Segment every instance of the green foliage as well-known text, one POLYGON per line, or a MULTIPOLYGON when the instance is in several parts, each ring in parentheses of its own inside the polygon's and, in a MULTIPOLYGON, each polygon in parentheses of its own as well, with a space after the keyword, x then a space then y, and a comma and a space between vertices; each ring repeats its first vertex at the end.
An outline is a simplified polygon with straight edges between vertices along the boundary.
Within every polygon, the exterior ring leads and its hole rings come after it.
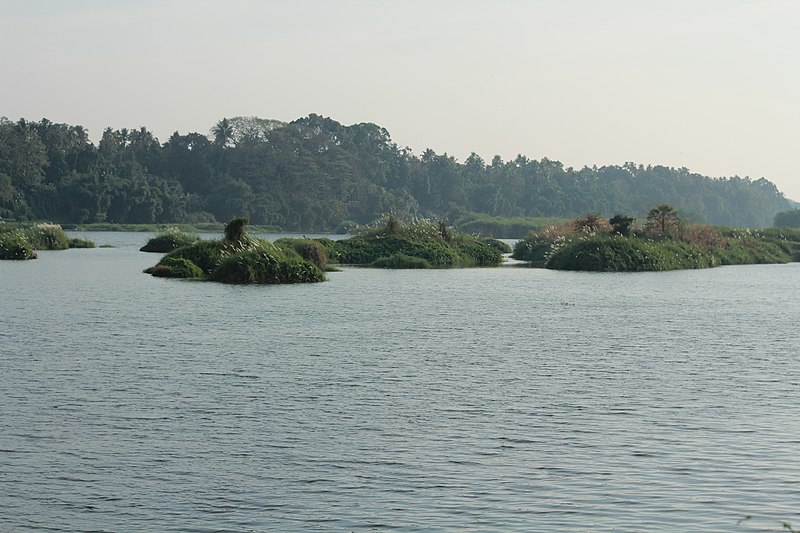
POLYGON ((389 214, 386 219, 386 224, 385 233, 388 235, 394 235, 399 233, 401 227, 401 223, 399 219, 393 214, 389 214))
MULTIPOLYGON (((526 238, 517 242, 512 257, 530 262, 532 266, 564 270, 607 271, 653 271, 710 267, 720 265, 771 263, 781 263, 800 260, 800 231, 786 228, 761 230, 739 229, 721 229, 701 224, 673 224, 669 230, 671 237, 661 235, 661 220, 653 216, 652 234, 659 235, 656 239, 633 236, 626 237, 618 233, 612 235, 588 233, 579 230, 581 225, 565 228, 550 227, 539 233, 533 232, 526 238)), ((659 207, 659 212, 670 212, 659 207)))
POLYGON ((509 254, 513 251, 512 247, 508 244, 502 241, 496 239, 490 238, 481 238, 480 241, 485 244, 494 249, 502 254, 509 254))
POLYGON ((225 241, 219 240, 201 240, 194 244, 186 247, 179 248, 169 253, 166 257, 174 257, 187 259, 191 261, 203 270, 207 275, 217 268, 222 261, 230 255, 244 251, 249 248, 234 245, 225 241))
POLYGON ((95 243, 91 241, 86 239, 74 238, 69 238, 69 249, 78 248, 94 248, 96 247, 95 243))
POLYGON ((327 264, 328 258, 327 252, 325 247, 320 241, 312 239, 294 239, 291 244, 293 249, 304 259, 314 264, 319 268, 324 270, 327 264))
POLYGON ((178 248, 196 243, 201 239, 198 236, 185 233, 181 231, 176 227, 169 227, 164 231, 149 240, 140 250, 144 252, 165 253, 172 251, 178 248))
POLYGON ((318 266, 301 257, 292 247, 276 245, 267 241, 247 236, 244 230, 245 219, 238 219, 227 226, 226 238, 219 240, 202 240, 175 250, 164 256, 157 265, 145 271, 154 275, 168 275, 172 277, 203 277, 208 280, 226 283, 253 283, 258 284, 315 282, 324 280, 324 275, 318 266), (179 275, 175 272, 192 274, 190 275, 179 275))
MULTIPOLYGON (((782 228, 778 229, 774 228, 768 228, 755 231, 756 238, 760 240, 772 243, 779 247, 790 259, 793 262, 800 262, 800 229, 782 228)), ((751 234, 754 231, 750 230, 751 234)), ((746 232, 748 230, 741 230, 746 232)))
POLYGON ((59 224, 38 223, 24 229, 24 234, 27 241, 37 250, 63 250, 69 248, 69 239, 59 224))
POLYGON ((368 265, 379 259, 399 255, 424 259, 434 268, 468 267, 481 266, 497 266, 503 261, 501 252, 477 238, 448 230, 446 241, 440 225, 425 222, 408 225, 398 224, 390 226, 382 225, 361 235, 344 240, 336 241, 333 246, 338 261, 342 263, 368 265))
POLYGON ((612 232, 623 236, 629 236, 633 225, 636 219, 632 217, 622 214, 616 214, 609 220, 612 230, 612 232))
POLYGON ((238 217, 230 220, 226 225, 224 231, 226 241, 233 242, 243 242, 246 238, 246 234, 244 228, 248 223, 249 221, 247 217, 238 217))
POLYGON ((262 249, 247 250, 227 257, 210 276, 210 280, 232 284, 276 284, 317 282, 324 281, 324 273, 315 265, 299 258, 287 257, 277 253, 279 249, 268 250, 262 249))
POLYGON ((287 123, 250 117, 225 118, 215 125, 211 137, 202 133, 174 134, 162 143, 146 129, 105 129, 99 142, 93 145, 82 126, 0 119, 0 217, 22 220, 56 220, 73 223, 196 223, 227 219, 241 213, 257 224, 288 229, 329 231, 346 221, 362 225, 389 211, 401 219, 418 215, 436 219, 447 216, 460 231, 513 239, 558 221, 540 222, 538 217, 571 218, 577 214, 627 212, 642 217, 639 209, 653 197, 710 223, 754 227, 771 225, 775 214, 794 207, 769 180, 737 177, 713 179, 679 168, 632 164, 572 169, 550 159, 533 160, 521 155, 507 162, 496 156, 488 163, 475 153, 461 163, 451 156, 429 150, 417 155, 396 145, 386 130, 369 122, 347 126, 315 114, 287 123))
POLYGON ((413 257, 402 254, 394 254, 390 256, 377 259, 368 265, 373 268, 396 269, 427 269, 432 268, 431 264, 425 259, 418 257, 413 257))
POLYGON ((669 236, 677 229, 679 218, 676 210, 670 205, 666 204, 662 204, 649 210, 647 214, 647 223, 644 229, 654 236, 669 236))
POLYGON ((794 209, 792 210, 778 212, 774 218, 774 227, 781 228, 781 227, 790 228, 800 228, 800 209, 794 209))
POLYGON ((540 267, 544 267, 549 259, 549 255, 552 249, 566 242, 567 238, 573 235, 574 231, 571 227, 563 225, 561 226, 549 226, 538 232, 533 231, 529 233, 527 237, 516 242, 511 258, 530 262, 531 266, 540 267))
POLYGON ((533 239, 520 239, 515 245, 511 257, 518 260, 530 262, 533 267, 543 267, 547 264, 548 255, 551 249, 552 244, 547 242, 538 241, 533 239))
POLYGON ((724 244, 713 249, 714 253, 719 256, 723 264, 727 265, 750 264, 762 264, 785 263, 800 259, 800 231, 784 229, 778 230, 728 230, 723 233, 726 238, 724 244))
POLYGON ((718 265, 719 261, 716 257, 693 246, 675 241, 654 241, 647 239, 617 236, 599 235, 567 242, 551 253, 546 267, 558 270, 571 270, 605 272, 634 272, 702 268, 706 268, 718 265))
POLYGON ((0 260, 20 260, 35 259, 37 256, 32 245, 21 231, 8 231, 4 229, 0 231, 0 260))
POLYGON ((342 234, 350 234, 357 231, 359 224, 352 220, 345 220, 336 225, 333 233, 342 234))
POLYGON ((174 257, 166 257, 160 263, 153 267, 146 269, 144 273, 148 273, 156 277, 181 278, 201 278, 204 274, 203 270, 190 260, 184 258, 174 257))

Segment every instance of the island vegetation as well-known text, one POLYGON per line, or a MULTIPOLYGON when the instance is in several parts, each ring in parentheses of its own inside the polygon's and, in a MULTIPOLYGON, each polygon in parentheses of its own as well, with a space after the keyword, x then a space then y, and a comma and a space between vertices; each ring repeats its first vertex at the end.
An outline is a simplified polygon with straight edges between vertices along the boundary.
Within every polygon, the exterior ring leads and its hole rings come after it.
POLYGON ((231 284, 281 284, 319 282, 325 279, 322 269, 316 264, 302 257, 294 247, 268 241, 246 235, 247 218, 233 218, 226 226, 224 237, 219 240, 200 240, 172 251, 166 255, 154 266, 144 271, 157 277, 183 278, 214 281, 231 284))
POLYGON ((193 244, 199 241, 200 237, 182 231, 177 227, 172 226, 166 228, 149 240, 140 250, 144 252, 161 253, 167 253, 179 248, 193 244))
POLYGON ((448 268, 497 266, 503 262, 503 253, 510 250, 505 243, 469 235, 453 230, 442 220, 435 222, 423 220, 405 224, 393 214, 389 214, 371 226, 362 230, 358 235, 342 240, 319 239, 328 257, 339 263, 373 267, 398 269, 409 268, 448 268))
POLYGON ((625 215, 617 215, 607 220, 594 213, 574 219, 570 225, 552 226, 542 231, 534 231, 515 245, 512 257, 527 262, 532 266, 561 270, 612 272, 632 272, 703 268, 727 265, 770 263, 783 263, 800 260, 800 230, 790 228, 752 229, 735 229, 692 223, 680 218, 676 209, 665 203, 649 210, 644 225, 637 225, 635 218, 625 215))
POLYGON ((12 224, 0 222, 0 260, 25 260, 37 258, 36 250, 64 250, 70 248, 92 248, 96 245, 88 240, 76 238, 68 238, 60 225, 47 223, 25 224, 12 224))
POLYGON ((775 215, 773 226, 779 228, 800 228, 800 209, 794 209, 780 212, 775 215))
POLYGON ((0 119, 0 220, 53 220, 63 224, 218 224, 244 213, 255 224, 291 231, 333 231, 366 224, 389 211, 406 220, 415 218, 444 219, 460 231, 496 237, 520 238, 531 228, 540 230, 583 213, 627 213, 643 219, 647 207, 667 202, 695 221, 734 227, 767 227, 776 214, 796 207, 768 179, 743 177, 709 178, 682 168, 629 163, 575 169, 546 158, 537 160, 521 155, 505 161, 498 155, 486 160, 474 153, 463 160, 428 149, 418 154, 393 142, 387 130, 370 122, 345 126, 332 119, 313 114, 288 123, 251 117, 223 118, 207 132, 177 133, 162 142, 146 129, 105 129, 96 145, 82 126, 50 122, 0 119))

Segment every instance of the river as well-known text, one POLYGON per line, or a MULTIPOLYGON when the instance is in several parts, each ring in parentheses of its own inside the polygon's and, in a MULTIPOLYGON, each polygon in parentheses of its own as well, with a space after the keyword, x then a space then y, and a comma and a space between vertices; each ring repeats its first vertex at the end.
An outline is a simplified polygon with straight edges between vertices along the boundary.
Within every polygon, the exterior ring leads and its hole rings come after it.
POLYGON ((800 264, 725 267, 708 270, 628 274, 587 274, 512 267, 423 271, 388 271, 345 267, 317 285, 238 286, 153 278, 141 272, 160 256, 137 251, 149 234, 97 233, 83 236, 117 247, 39 253, 37 261, 0 262, 0 531, 277 531, 780 531, 784 521, 800 529, 800 337, 800 264))

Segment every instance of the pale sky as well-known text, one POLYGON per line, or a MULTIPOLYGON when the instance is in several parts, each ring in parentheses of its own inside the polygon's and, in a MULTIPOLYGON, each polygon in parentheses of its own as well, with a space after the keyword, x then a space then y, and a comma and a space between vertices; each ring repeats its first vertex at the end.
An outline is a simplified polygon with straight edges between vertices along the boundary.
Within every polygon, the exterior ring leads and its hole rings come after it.
POLYGON ((427 147, 465 159, 473 150, 488 161, 497 153, 506 161, 520 153, 536 160, 546 156, 572 166, 636 163, 683 167, 713 177, 737 175, 771 179, 791 199, 800 200, 797 154, 800 143, 800 0, 436 0, 218 1, 0 0, 0 116, 84 125, 95 142, 105 127, 149 128, 163 143, 173 131, 207 133, 220 118, 250 115, 288 121, 316 112, 345 124, 373 122, 387 129, 396 143, 419 154, 427 147))

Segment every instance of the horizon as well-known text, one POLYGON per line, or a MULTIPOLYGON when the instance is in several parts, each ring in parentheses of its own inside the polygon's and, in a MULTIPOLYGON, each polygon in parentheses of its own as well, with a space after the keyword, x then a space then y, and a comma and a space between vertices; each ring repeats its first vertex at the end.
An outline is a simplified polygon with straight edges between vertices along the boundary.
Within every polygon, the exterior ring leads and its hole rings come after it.
POLYGON ((426 3, 417 0, 398 6, 353 0, 324 3, 174 2, 164 5, 151 1, 132 5, 83 0, 69 3, 0 0, 5 15, 0 23, 0 44, 16 53, 2 56, 0 65, 10 81, 0 88, 1 116, 84 126, 95 144, 105 128, 149 129, 163 144, 174 131, 206 133, 222 117, 255 116, 289 122, 315 112, 346 125, 368 121, 386 129, 399 147, 410 147, 416 155, 428 148, 464 160, 472 151, 488 161, 497 154, 507 161, 521 154, 533 159, 551 158, 573 168, 634 163, 682 168, 713 178, 744 177, 769 179, 790 199, 800 199, 800 182, 793 177, 792 150, 800 139, 794 125, 800 117, 800 75, 792 67, 800 57, 800 38, 794 30, 800 20, 800 4, 782 0, 767 3, 743 0, 680 1, 658 5, 616 0, 600 5, 580 0, 523 2, 510 1, 490 6, 475 1, 426 3))

